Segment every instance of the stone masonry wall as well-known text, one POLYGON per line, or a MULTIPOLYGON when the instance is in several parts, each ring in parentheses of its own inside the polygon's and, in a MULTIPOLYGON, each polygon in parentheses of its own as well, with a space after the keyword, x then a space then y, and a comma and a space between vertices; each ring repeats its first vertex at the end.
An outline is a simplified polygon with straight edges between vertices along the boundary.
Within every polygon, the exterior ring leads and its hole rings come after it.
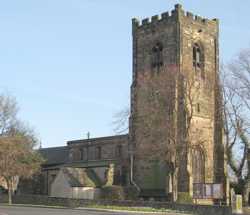
MULTIPOLYGON (((152 152, 154 147, 162 143, 161 139, 156 137, 154 142, 141 138, 143 135, 143 124, 139 122, 141 117, 147 117, 150 113, 143 103, 143 98, 140 92, 149 86, 149 81, 157 83, 159 78, 163 83, 166 77, 170 75, 169 71, 174 71, 185 79, 178 79, 177 92, 176 96, 178 97, 176 123, 177 131, 176 142, 183 147, 192 148, 197 144, 204 154, 205 166, 205 183, 224 183, 224 156, 218 155, 224 155, 222 139, 222 119, 220 115, 219 103, 221 98, 218 92, 218 49, 218 19, 211 20, 205 19, 199 16, 195 16, 189 12, 184 12, 181 5, 176 5, 174 10, 170 13, 164 13, 160 16, 154 16, 150 19, 144 19, 141 24, 137 19, 133 19, 133 82, 131 88, 131 114, 130 129, 131 147, 134 151, 135 157, 135 179, 142 189, 146 187, 144 183, 146 178, 148 179, 150 174, 153 175, 152 168, 147 160, 139 157, 138 153, 145 153, 151 144, 152 152), (186 84, 189 80, 193 80, 193 88, 190 95, 194 98, 192 102, 193 116, 191 123, 191 127, 190 146, 185 146, 186 142, 183 139, 186 121, 184 112, 183 103, 187 98, 181 97, 186 94, 181 92, 180 86, 185 82, 186 84), (163 46, 163 65, 156 69, 152 68, 152 49, 159 41, 163 46), (194 61, 193 47, 197 44, 199 45, 201 54, 200 58, 201 64, 198 66, 194 66, 194 61), (194 135, 197 135, 197 139, 193 139, 194 135)), ((192 196, 192 151, 188 149, 186 154, 180 156, 181 164, 178 177, 179 183, 179 191, 184 192, 189 192, 192 196)), ((152 126, 151 133, 157 132, 157 126, 152 126)), ((163 119, 167 119, 167 114, 163 114, 159 111, 163 119)), ((160 84, 155 89, 155 91, 160 90, 160 84)), ((161 124, 158 129, 165 128, 161 124)), ((165 138, 169 137, 166 131, 165 138)))
POLYGON ((159 91, 160 94, 166 98, 173 97, 175 92, 174 85, 170 91, 170 87, 174 82, 171 78, 172 73, 176 72, 177 66, 177 30, 176 15, 174 11, 171 16, 167 13, 162 14, 162 18, 160 21, 158 16, 152 17, 151 22, 147 19, 143 20, 141 26, 135 18, 133 21, 133 81, 131 89, 131 124, 130 131, 132 147, 135 153, 135 179, 142 189, 165 189, 167 185, 166 176, 166 164, 164 164, 165 159, 164 155, 160 155, 160 151, 165 152, 164 144, 166 143, 169 134, 165 131, 162 135, 158 135, 164 130, 166 131, 170 130, 169 125, 163 122, 169 116, 169 112, 173 111, 173 106, 175 105, 169 102, 165 112, 163 112, 161 107, 154 107, 147 99, 150 89, 153 93, 159 91), (159 67, 152 67, 152 61, 153 55, 152 50, 158 43, 162 44, 163 48, 162 53, 163 65, 159 67), (161 116, 162 122, 158 122, 154 123, 151 117, 158 112, 161 116), (161 171, 156 170, 161 167, 161 171), (160 162, 153 161, 158 159, 160 162), (153 123, 150 125, 150 119, 153 123), (166 139, 162 141, 163 137, 166 139), (157 151, 157 149, 162 149, 157 151))
MULTIPOLYGON (((190 11, 186 13, 180 8, 181 39, 182 48, 181 49, 181 72, 190 72, 194 74, 196 79, 197 84, 199 87, 199 95, 194 103, 194 118, 192 127, 194 132, 199 132, 202 139, 204 139, 202 146, 205 156, 205 183, 226 183, 225 175, 224 148, 222 140, 222 136, 223 126, 222 128, 221 105, 222 99, 219 90, 219 85, 218 81, 219 73, 219 46, 218 42, 219 38, 219 22, 217 19, 209 20, 198 16, 194 16, 190 11), (199 68, 195 68, 193 64, 193 51, 192 49, 195 43, 200 45, 203 56, 203 65, 199 68), (197 105, 199 105, 199 110, 197 110, 197 105)), ((192 177, 192 170, 190 173, 192 177)))
MULTIPOLYGON (((216 148, 215 149, 215 144, 221 144, 223 142, 215 143, 214 138, 216 131, 214 125, 215 120, 220 120, 215 118, 215 96, 217 68, 218 61, 217 56, 217 49, 218 49, 216 41, 218 40, 218 24, 217 20, 209 20, 196 16, 189 12, 185 14, 181 7, 179 8, 180 22, 180 59, 181 67, 180 69, 183 74, 188 74, 194 83, 195 88, 195 92, 193 92, 193 111, 192 127, 191 129, 194 134, 199 133, 199 137, 193 138, 192 143, 193 145, 198 144, 204 153, 205 161, 205 183, 210 183, 214 182, 214 175, 215 169, 214 162, 215 158, 214 156, 216 148), (199 44, 202 55, 202 62, 200 67, 194 66, 193 61, 193 48, 195 44, 199 44), (200 139, 200 143, 195 142, 198 138, 200 139)), ((189 166, 190 183, 192 186, 192 168, 190 160, 188 164, 189 166)), ((189 157, 192 158, 192 153, 189 157)))
POLYGON ((70 149, 70 161, 87 161, 111 159, 119 159, 123 158, 124 159, 128 159, 128 135, 118 135, 118 136, 99 138, 71 141, 67 142, 70 149), (120 155, 119 152, 119 146, 120 148, 120 155), (100 153, 98 153, 98 150, 100 150, 100 153))

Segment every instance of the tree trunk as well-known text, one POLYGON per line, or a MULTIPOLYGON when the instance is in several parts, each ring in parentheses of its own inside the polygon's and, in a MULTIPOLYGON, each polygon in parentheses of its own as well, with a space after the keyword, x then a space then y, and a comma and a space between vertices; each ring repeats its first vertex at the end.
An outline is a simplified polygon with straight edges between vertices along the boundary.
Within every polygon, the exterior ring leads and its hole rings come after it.
POLYGON ((8 201, 9 205, 12 205, 12 188, 11 183, 8 179, 7 181, 8 191, 8 201))
POLYGON ((173 186, 172 184, 173 188, 173 200, 175 203, 178 199, 178 180, 177 182, 178 178, 177 176, 178 174, 178 168, 175 168, 175 169, 173 173, 173 181, 172 179, 173 186))

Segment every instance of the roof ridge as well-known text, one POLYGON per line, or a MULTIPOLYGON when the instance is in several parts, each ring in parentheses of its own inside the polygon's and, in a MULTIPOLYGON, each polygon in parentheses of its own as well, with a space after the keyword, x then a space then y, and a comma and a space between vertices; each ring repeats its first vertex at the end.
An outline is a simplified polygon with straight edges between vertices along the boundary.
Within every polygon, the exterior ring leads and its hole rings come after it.
POLYGON ((39 151, 44 150, 57 149, 68 148, 67 144, 66 146, 62 146, 52 147, 41 148, 37 150, 39 151))
POLYGON ((92 141, 104 139, 104 140, 107 139, 118 138, 122 137, 126 137, 130 134, 124 134, 122 135, 116 135, 110 136, 98 137, 87 139, 82 139, 67 141, 67 144, 72 144, 78 142, 86 142, 90 141, 90 142, 92 141))

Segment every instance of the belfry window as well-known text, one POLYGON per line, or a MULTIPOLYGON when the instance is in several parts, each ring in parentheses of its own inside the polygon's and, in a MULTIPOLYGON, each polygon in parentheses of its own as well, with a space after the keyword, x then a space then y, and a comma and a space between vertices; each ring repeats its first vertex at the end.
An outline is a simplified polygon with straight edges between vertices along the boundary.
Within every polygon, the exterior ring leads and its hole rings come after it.
POLYGON ((163 48, 162 44, 158 42, 152 49, 152 67, 153 69, 157 68, 159 70, 161 66, 162 68, 163 64, 163 48))
POLYGON ((196 67, 201 68, 203 64, 203 62, 202 51, 200 47, 196 42, 193 47, 193 66, 196 67))

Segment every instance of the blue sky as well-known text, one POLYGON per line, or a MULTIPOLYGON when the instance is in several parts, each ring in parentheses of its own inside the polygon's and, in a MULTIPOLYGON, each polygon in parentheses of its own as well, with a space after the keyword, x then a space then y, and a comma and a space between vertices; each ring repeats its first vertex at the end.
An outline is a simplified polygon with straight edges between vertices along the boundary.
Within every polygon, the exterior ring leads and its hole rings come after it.
POLYGON ((250 1, 243 1, 239 3, 234 0, 204 0, 200 1, 194 0, 177 1, 173 0, 156 0, 152 1, 140 0, 13 0, 0 0, 0 67, 1 75, 0 88, 1 92, 7 92, 16 97, 20 108, 20 117, 34 127, 40 138, 44 147, 65 145, 67 140, 85 138, 88 131, 95 137, 113 134, 112 117, 118 111, 129 104, 129 100, 132 66, 132 56, 131 17, 142 18, 172 10, 175 3, 181 3, 184 9, 205 17, 220 19, 220 57, 225 63, 241 49, 250 45, 250 17, 249 13, 250 1))

